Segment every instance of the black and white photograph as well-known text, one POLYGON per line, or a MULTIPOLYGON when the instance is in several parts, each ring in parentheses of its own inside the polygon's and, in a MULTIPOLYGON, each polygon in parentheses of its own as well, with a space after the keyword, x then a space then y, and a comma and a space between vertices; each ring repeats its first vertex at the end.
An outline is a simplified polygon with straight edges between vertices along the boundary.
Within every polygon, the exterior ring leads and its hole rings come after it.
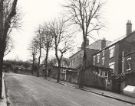
POLYGON ((0 0, 0 106, 135 106, 135 11, 135 0, 0 0))

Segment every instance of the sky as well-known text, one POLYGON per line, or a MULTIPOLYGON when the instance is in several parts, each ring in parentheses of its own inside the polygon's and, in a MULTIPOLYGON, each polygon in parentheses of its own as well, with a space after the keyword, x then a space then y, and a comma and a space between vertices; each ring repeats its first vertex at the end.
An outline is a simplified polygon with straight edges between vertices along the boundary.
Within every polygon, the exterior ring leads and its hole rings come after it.
MULTIPOLYGON (((18 0, 18 5, 21 15, 22 18, 21 23, 21 28, 14 30, 11 36, 13 40, 14 48, 9 54, 4 57, 4 59, 24 60, 25 61, 31 59, 31 54, 29 50, 28 49, 31 41, 34 36, 36 36, 35 31, 38 28, 39 24, 43 24, 45 22, 53 20, 55 18, 59 17, 64 11, 62 4, 66 1, 64 0, 18 0)), ((108 40, 112 41, 126 34, 126 24, 128 20, 131 20, 133 28, 132 26, 133 31, 134 30, 135 20, 135 11, 134 13, 135 8, 134 3, 135 5, 135 0, 105 0, 105 3, 103 7, 102 13, 101 15, 105 25, 105 28, 100 32, 98 37, 96 38, 99 39, 105 38, 108 40)), ((79 47, 82 41, 82 40, 79 39, 82 37, 77 36, 76 41, 76 48, 77 46, 79 47)))

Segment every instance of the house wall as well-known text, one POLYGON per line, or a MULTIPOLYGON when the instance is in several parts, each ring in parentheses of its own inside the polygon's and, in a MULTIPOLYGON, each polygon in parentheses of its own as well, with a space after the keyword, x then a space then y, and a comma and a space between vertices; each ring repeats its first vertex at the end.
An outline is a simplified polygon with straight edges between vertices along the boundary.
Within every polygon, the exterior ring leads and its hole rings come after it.
MULTIPOLYGON (((117 43, 111 46, 106 48, 94 55, 95 57, 95 63, 92 64, 98 67, 112 68, 110 65, 114 63, 114 68, 112 72, 115 76, 116 75, 120 73, 121 71, 121 65, 120 50, 120 43, 117 43), (110 51, 113 47, 114 48, 113 52, 113 56, 111 58, 110 55, 110 51), (98 61, 98 55, 100 55, 99 62, 98 61), (103 60, 101 59, 104 57, 104 63, 103 65, 103 60), (103 55, 104 53, 104 56, 103 55)), ((119 91, 120 87, 120 86, 119 82, 118 82, 114 80, 111 82, 112 88, 110 88, 114 91, 119 91)))
POLYGON ((124 67, 125 79, 122 83, 121 86, 121 90, 123 90, 123 89, 126 85, 130 85, 135 86, 135 44, 134 39, 132 43, 132 41, 131 38, 130 40, 126 40, 126 42, 124 42, 124 47, 123 48, 125 49, 123 49, 125 53, 124 62, 124 67))
POLYGON ((114 69, 114 73, 117 74, 118 72, 118 67, 119 53, 119 44, 117 44, 110 46, 110 47, 103 50, 99 52, 92 56, 95 56, 95 63, 92 64, 99 67, 103 67, 110 68, 109 65, 110 63, 115 62, 114 69), (110 53, 109 49, 112 47, 114 46, 114 56, 111 58, 109 57, 110 53), (98 55, 97 57, 98 53, 100 55, 99 62, 98 61, 98 55), (105 57, 104 64, 103 63, 102 59, 104 56, 104 59, 105 57), (103 57, 103 53, 104 51, 104 55, 103 57))
POLYGON ((109 75, 108 71, 109 73, 109 69, 104 69, 96 67, 98 68, 96 68, 92 66, 90 67, 85 70, 83 83, 84 83, 85 86, 87 86, 103 89, 110 90, 112 89, 110 89, 111 85, 107 83, 108 78, 107 78, 109 75), (104 74, 107 73, 106 75, 104 74))
MULTIPOLYGON (((70 68, 77 68, 83 64, 83 57, 84 53, 83 50, 81 50, 75 54, 71 57, 70 58, 70 68)), ((86 48, 87 61, 86 59, 87 63, 86 61, 87 65, 92 65, 93 62, 92 55, 98 51, 99 50, 87 49, 86 48)))
POLYGON ((80 66, 81 64, 82 66, 83 56, 83 51, 81 50, 75 54, 72 56, 71 56, 69 60, 70 60, 70 68, 76 68, 80 66))
POLYGON ((67 78, 66 76, 66 81, 67 81, 71 83, 78 83, 78 75, 79 73, 78 72, 68 71, 66 73, 67 78))

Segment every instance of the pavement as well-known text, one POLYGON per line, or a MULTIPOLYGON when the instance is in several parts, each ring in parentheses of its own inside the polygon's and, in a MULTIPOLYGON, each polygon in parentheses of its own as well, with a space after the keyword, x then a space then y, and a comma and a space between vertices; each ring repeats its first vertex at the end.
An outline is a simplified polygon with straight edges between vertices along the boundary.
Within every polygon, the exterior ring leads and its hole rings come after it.
MULTIPOLYGON (((103 90, 97 89, 91 87, 87 87, 85 86, 80 90, 82 90, 96 94, 106 97, 121 101, 127 103, 131 103, 129 104, 135 105, 135 98, 131 97, 125 95, 112 92, 103 90)), ((74 88, 78 88, 78 85, 77 84, 73 84, 68 82, 62 81, 59 82, 59 83, 65 86, 69 86, 74 88)), ((52 78, 48 78, 49 81, 51 81, 55 82, 56 80, 52 78)))
POLYGON ((111 92, 97 89, 92 88, 88 87, 84 87, 83 90, 94 93, 99 95, 103 95, 102 96, 114 99, 124 102, 129 103, 135 105, 135 98, 126 96, 124 95, 111 92))
POLYGON ((78 89, 72 84, 68 83, 60 82, 60 84, 56 83, 56 80, 53 80, 48 78, 48 80, 43 79, 45 78, 38 77, 38 78, 33 76, 16 74, 13 73, 9 73, 5 75, 5 79, 7 90, 8 95, 10 100, 10 106, 133 106, 133 104, 128 103, 111 98, 110 98, 100 95, 91 92, 87 92, 83 90, 78 89))
MULTIPOLYGON (((129 103, 135 105, 135 98, 131 97, 125 95, 112 92, 98 89, 93 88, 84 86, 82 89, 82 90, 96 94, 106 97, 121 101, 127 103, 129 103)), ((63 81, 60 81, 59 83, 65 86, 70 86, 71 87, 78 88, 78 85, 63 81)), ((57 80, 50 78, 47 79, 50 81, 56 82, 55 81, 57 80)))

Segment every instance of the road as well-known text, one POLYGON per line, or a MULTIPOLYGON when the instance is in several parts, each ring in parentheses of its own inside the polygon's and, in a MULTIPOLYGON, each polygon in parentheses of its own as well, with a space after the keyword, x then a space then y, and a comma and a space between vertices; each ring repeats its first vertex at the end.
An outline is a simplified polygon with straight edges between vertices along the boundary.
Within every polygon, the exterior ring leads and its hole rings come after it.
POLYGON ((116 100, 98 95, 88 92, 82 90, 67 86, 64 86, 55 82, 49 81, 42 78, 38 78, 33 76, 23 75, 11 73, 9 73, 5 75, 5 80, 8 93, 11 102, 12 102, 11 106, 132 106, 132 105, 116 100))

